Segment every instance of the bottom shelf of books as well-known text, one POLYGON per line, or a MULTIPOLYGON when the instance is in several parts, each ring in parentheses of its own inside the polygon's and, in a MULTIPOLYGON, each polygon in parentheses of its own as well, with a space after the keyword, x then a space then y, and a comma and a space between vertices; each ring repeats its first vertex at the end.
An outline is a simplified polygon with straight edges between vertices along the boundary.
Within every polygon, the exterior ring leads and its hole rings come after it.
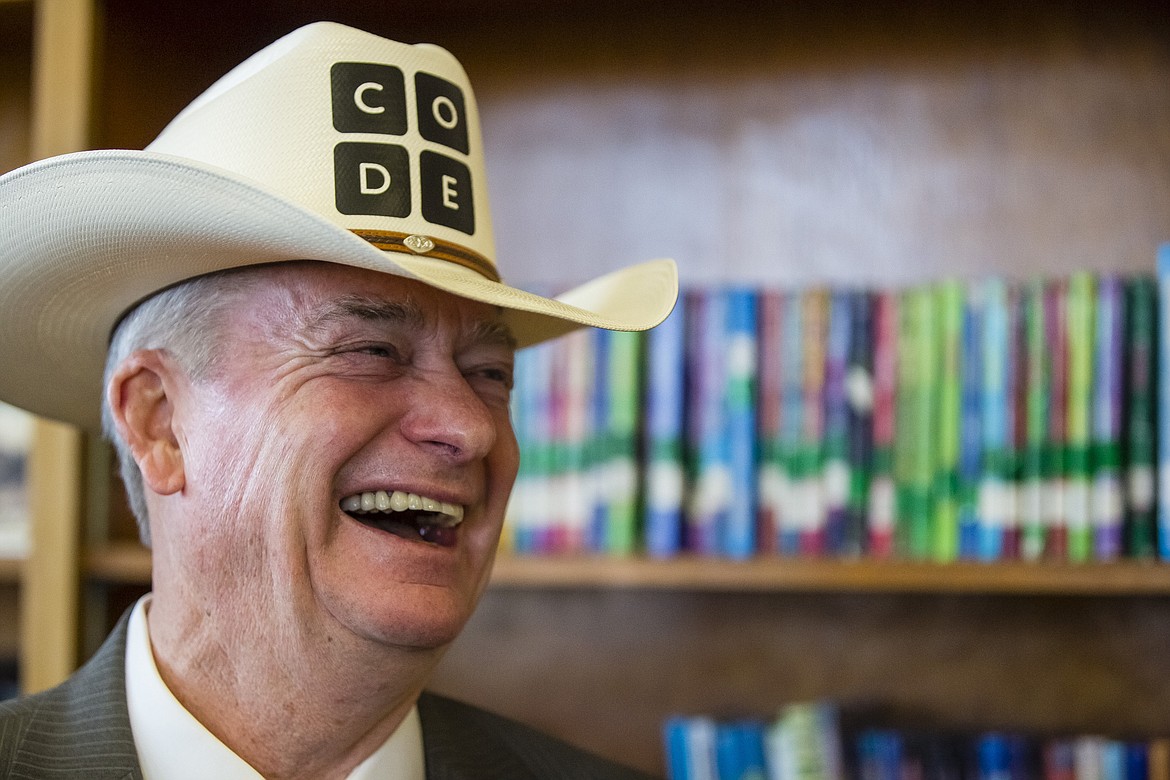
POLYGON ((883 723, 883 714, 872 709, 843 707, 831 701, 785 704, 772 718, 727 720, 704 715, 670 717, 663 727, 663 738, 668 780, 764 780, 961 780, 1161 780, 1170 776, 1170 738, 1138 739, 1121 735, 1049 734, 997 731, 969 732, 943 729, 934 724, 895 728, 883 723))

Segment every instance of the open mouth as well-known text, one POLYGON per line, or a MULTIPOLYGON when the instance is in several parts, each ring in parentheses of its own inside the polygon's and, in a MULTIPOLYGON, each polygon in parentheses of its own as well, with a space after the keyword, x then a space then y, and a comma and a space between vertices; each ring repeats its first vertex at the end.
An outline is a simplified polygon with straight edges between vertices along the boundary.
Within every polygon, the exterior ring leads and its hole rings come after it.
POLYGON ((458 527, 463 519, 464 507, 401 491, 375 491, 351 495, 342 500, 340 506, 345 513, 363 524, 403 538, 420 540, 445 547, 453 546, 457 538, 458 527))

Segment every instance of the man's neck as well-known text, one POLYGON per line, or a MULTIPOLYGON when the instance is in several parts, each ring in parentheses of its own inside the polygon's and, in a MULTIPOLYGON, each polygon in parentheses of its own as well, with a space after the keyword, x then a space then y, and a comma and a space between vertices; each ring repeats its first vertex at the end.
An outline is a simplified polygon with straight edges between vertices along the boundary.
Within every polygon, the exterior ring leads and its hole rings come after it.
POLYGON ((269 780, 294 780, 298 778, 344 778, 393 734, 416 702, 426 680, 438 659, 438 653, 422 653, 294 632, 283 636, 262 636, 256 632, 261 622, 226 624, 240 616, 177 609, 156 593, 148 617, 154 656, 161 677, 178 701, 217 738, 269 780))

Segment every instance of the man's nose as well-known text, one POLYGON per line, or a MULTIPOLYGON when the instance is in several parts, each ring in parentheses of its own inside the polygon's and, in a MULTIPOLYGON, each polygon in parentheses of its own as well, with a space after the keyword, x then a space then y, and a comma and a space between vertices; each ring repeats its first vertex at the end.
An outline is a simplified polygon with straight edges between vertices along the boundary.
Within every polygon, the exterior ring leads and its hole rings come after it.
POLYGON ((458 371, 446 371, 420 378, 414 389, 410 408, 401 420, 402 433, 408 440, 453 462, 470 462, 486 456, 494 445, 496 438, 496 424, 489 408, 458 371))

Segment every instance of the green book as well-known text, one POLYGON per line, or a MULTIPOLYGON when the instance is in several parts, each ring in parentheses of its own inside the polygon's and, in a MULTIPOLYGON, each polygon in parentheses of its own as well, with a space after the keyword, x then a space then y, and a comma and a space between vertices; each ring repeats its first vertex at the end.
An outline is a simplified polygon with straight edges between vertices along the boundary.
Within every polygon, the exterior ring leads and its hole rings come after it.
POLYGON ((899 338, 899 378, 897 422, 897 449, 895 453, 895 475, 898 492, 898 522, 899 552, 905 557, 916 560, 929 559, 931 551, 932 489, 935 465, 935 411, 934 402, 937 368, 936 350, 933 342, 936 331, 934 294, 932 288, 924 286, 910 289, 903 293, 899 338))
POLYGON ((933 514, 931 526, 933 559, 939 562, 951 562, 958 556, 958 520, 959 498, 958 469, 960 452, 962 331, 964 293, 962 284, 955 279, 939 283, 934 292, 936 325, 931 330, 932 352, 937 361, 936 378, 934 478, 933 495, 933 514))
POLYGON ((1093 542, 1090 499, 1091 472, 1089 459, 1095 337, 1095 278, 1090 272, 1078 272, 1069 277, 1066 293, 1066 318, 1068 358, 1064 469, 1065 475, 1065 515, 1068 531, 1068 557, 1070 561, 1083 562, 1090 560, 1093 554, 1093 542))
POLYGON ((615 555, 629 555, 634 553, 639 536, 637 499, 639 483, 637 441, 641 400, 641 385, 640 378, 642 334, 631 332, 611 332, 608 351, 609 415, 607 430, 606 465, 603 471, 608 497, 605 552, 615 555))

